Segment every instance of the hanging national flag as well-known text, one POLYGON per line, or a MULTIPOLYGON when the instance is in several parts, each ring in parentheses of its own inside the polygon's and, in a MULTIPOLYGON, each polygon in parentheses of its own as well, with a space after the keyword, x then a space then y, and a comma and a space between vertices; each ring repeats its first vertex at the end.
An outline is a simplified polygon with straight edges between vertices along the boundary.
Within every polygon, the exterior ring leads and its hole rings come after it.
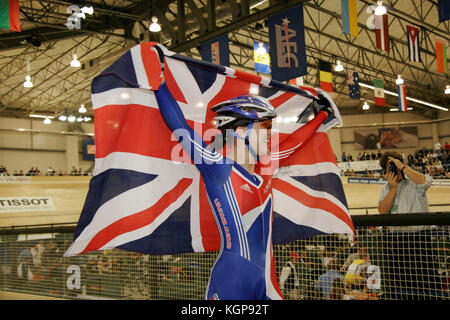
MULTIPOLYGON (((248 94, 253 87, 275 107, 278 116, 286 120, 303 113, 317 95, 289 85, 238 70, 197 60, 168 50, 160 44, 145 42, 132 48, 92 81, 92 100, 95 117, 95 167, 84 206, 74 236, 74 241, 65 254, 71 256, 91 251, 116 248, 150 254, 168 254, 186 252, 217 251, 220 247, 220 235, 206 194, 205 185, 198 169, 187 153, 179 152, 181 146, 167 126, 161 115, 160 108, 167 107, 167 101, 158 99, 157 90, 161 90, 162 73, 164 77, 163 89, 168 90, 180 108, 188 126, 198 132, 196 152, 207 158, 213 154, 215 159, 222 157, 220 152, 213 151, 203 140, 214 128, 213 119, 215 115, 211 107, 232 97, 248 94), (164 70, 160 64, 160 54, 164 56, 164 70)), ((286 151, 278 152, 279 169, 272 179, 273 215, 273 245, 326 233, 345 233, 353 235, 353 227, 339 173, 327 131, 342 121, 336 108, 335 113, 326 120, 310 139, 301 146, 286 145, 286 151)), ((274 133, 280 146, 307 123, 281 122, 273 121, 274 133)), ((242 213, 247 225, 245 231, 251 232, 253 223, 261 221, 250 213, 242 213)))
POLYGON ((0 28, 7 29, 14 31, 20 32, 21 30, 20 24, 19 7, 19 0, 0 0, 0 28))
POLYGON ((319 72, 320 84, 320 88, 327 92, 333 92, 332 75, 332 66, 330 62, 322 61, 324 60, 319 60, 319 72))
POLYGON ((356 0, 341 0, 342 22, 342 29, 345 34, 347 34, 351 35, 355 37, 358 37, 358 28, 357 13, 357 9, 356 0))
POLYGON ((439 21, 442 22, 447 20, 450 19, 450 1, 448 0, 438 0, 437 6, 438 6, 439 21))
POLYGON ((229 51, 229 47, 228 34, 225 34, 209 41, 205 42, 200 45, 201 49, 200 48, 202 60, 216 64, 229 67, 230 66, 229 51))
POLYGON ((420 44, 419 29, 416 27, 408 25, 407 28, 408 47, 409 53, 409 59, 414 62, 421 62, 420 51, 420 44))
POLYGON ((375 15, 375 26, 376 42, 376 46, 377 48, 382 50, 389 51, 390 50, 389 31, 388 18, 387 14, 383 14, 385 15, 375 15))
POLYGON ((303 86, 304 84, 303 77, 296 77, 298 78, 291 79, 289 80, 289 84, 299 86, 303 86))
POLYGON ((441 73, 448 74, 447 50, 447 41, 442 39, 436 38, 436 53, 437 67, 437 71, 441 73))
POLYGON ((360 99, 360 93, 359 80, 359 76, 358 72, 350 71, 348 71, 348 78, 349 90, 349 94, 350 98, 355 99, 360 99))
POLYGON ((407 107, 406 90, 406 86, 404 85, 397 85, 398 102, 399 110, 400 111, 407 111, 407 107))
POLYGON ((270 52, 272 79, 279 81, 287 81, 293 78, 299 77, 307 74, 307 63, 306 59, 304 27, 303 4, 301 3, 269 17, 268 21, 269 29, 270 52))
POLYGON ((268 44, 263 42, 255 41, 254 42, 254 53, 255 71, 257 72, 266 74, 270 74, 270 57, 269 53, 268 44))
POLYGON ((378 106, 386 106, 384 91, 384 84, 383 80, 379 79, 374 79, 373 82, 374 88, 374 92, 375 104, 378 106))

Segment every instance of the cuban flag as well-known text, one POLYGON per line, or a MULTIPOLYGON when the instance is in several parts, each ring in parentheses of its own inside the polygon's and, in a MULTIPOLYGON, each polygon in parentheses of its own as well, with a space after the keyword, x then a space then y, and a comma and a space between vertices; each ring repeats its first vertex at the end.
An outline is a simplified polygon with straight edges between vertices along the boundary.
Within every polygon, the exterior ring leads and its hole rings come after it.
MULTIPOLYGON (((190 58, 170 51, 159 44, 148 42, 133 47, 92 81, 92 102, 95 115, 95 136, 96 144, 95 167, 84 206, 74 236, 74 240, 64 256, 73 256, 91 251, 118 248, 142 253, 157 254, 214 251, 220 249, 220 237, 209 205, 201 175, 161 117, 155 94, 163 80, 180 107, 189 125, 208 143, 217 131, 214 127, 214 112, 209 109, 218 103, 233 97, 257 91, 274 105, 279 117, 290 121, 274 121, 273 130, 280 142, 305 123, 296 123, 298 114, 304 114, 317 93, 237 70, 190 58)), ((273 243, 277 244, 325 233, 345 233, 353 236, 354 230, 334 155, 326 131, 342 122, 337 108, 334 116, 330 116, 301 150, 293 152, 287 160, 283 161, 272 179, 272 187, 274 203, 273 243)))
POLYGON ((405 112, 408 110, 407 107, 406 87, 405 85, 397 85, 398 102, 399 110, 399 111, 403 111, 405 112))
POLYGON ((414 62, 421 62, 420 51, 420 45, 419 29, 416 27, 408 25, 407 28, 408 47, 409 53, 409 59, 414 62))

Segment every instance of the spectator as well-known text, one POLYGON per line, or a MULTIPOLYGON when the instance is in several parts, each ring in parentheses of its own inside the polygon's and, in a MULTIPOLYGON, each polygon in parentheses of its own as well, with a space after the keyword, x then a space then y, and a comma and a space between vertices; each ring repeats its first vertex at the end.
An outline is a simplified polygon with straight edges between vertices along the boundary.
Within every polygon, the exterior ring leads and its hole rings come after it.
POLYGON ((342 162, 346 162, 347 160, 347 158, 345 152, 343 152, 341 156, 341 158, 342 162))
POLYGON ((346 294, 346 291, 344 281, 340 278, 335 278, 333 281, 327 300, 351 300, 350 296, 346 294))
POLYGON ((299 291, 298 293, 299 285, 299 280, 297 272, 297 266, 299 261, 299 257, 298 253, 294 251, 290 255, 290 259, 283 268, 281 273, 280 280, 280 288, 285 296, 290 299, 295 300, 299 299, 299 291))
POLYGON ((446 140, 445 145, 445 149, 446 151, 450 151, 450 145, 446 140))
POLYGON ((402 156, 396 152, 385 152, 380 160, 380 166, 382 167, 383 173, 387 182, 382 188, 378 204, 378 210, 380 214, 387 214, 428 212, 429 210, 426 192, 431 185, 433 178, 428 175, 424 175, 403 164, 402 156), (390 167, 394 165, 397 169, 397 174, 391 171, 390 167))
POLYGON ((316 283, 316 291, 320 296, 323 299, 328 299, 333 283, 333 281, 337 278, 341 279, 342 281, 344 280, 342 275, 341 275, 339 271, 338 260, 336 259, 332 259, 328 265, 328 270, 323 274, 319 277, 316 283))
POLYGON ((434 145, 434 149, 436 152, 440 152, 441 148, 441 145, 439 141, 437 141, 434 145))

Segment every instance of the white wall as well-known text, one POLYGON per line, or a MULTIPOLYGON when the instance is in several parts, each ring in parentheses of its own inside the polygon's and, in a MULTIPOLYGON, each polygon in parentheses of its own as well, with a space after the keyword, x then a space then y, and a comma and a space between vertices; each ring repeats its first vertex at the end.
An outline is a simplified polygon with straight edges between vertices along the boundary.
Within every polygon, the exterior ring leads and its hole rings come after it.
MULTIPOLYGON (((0 131, 0 164, 4 165, 11 175, 16 170, 21 170, 27 171, 32 167, 38 167, 41 171, 45 171, 49 166, 58 171, 60 170, 64 172, 72 168, 68 165, 67 152, 67 135, 61 134, 18 132, 0 131)), ((42 120, 6 118, 0 118, 0 129, 20 129, 18 128, 57 132, 68 131, 68 127, 67 123, 55 120, 49 125, 45 125, 42 120)), ((84 170, 89 168, 93 165, 93 161, 83 161, 81 153, 75 154, 71 157, 78 157, 78 167, 84 170)), ((82 127, 85 133, 94 133, 94 128, 93 123, 83 123, 82 127)), ((82 152, 82 146, 81 142, 84 136, 78 136, 78 150, 82 152)))

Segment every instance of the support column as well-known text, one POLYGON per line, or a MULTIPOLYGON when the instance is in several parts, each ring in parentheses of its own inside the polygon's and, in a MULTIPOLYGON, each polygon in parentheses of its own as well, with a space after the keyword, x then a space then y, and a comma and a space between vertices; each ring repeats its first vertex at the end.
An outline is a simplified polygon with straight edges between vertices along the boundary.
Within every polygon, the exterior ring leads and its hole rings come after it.
POLYGON ((78 171, 79 165, 78 144, 78 137, 74 135, 67 135, 66 138, 66 169, 69 173, 70 172, 74 166, 78 171))
POLYGON ((341 129, 337 128, 333 128, 333 129, 328 130, 328 135, 332 149, 338 160, 340 159, 341 153, 341 129))
POLYGON ((438 123, 432 123, 432 136, 433 142, 432 140, 433 147, 434 149, 434 144, 439 141, 439 136, 438 123))

